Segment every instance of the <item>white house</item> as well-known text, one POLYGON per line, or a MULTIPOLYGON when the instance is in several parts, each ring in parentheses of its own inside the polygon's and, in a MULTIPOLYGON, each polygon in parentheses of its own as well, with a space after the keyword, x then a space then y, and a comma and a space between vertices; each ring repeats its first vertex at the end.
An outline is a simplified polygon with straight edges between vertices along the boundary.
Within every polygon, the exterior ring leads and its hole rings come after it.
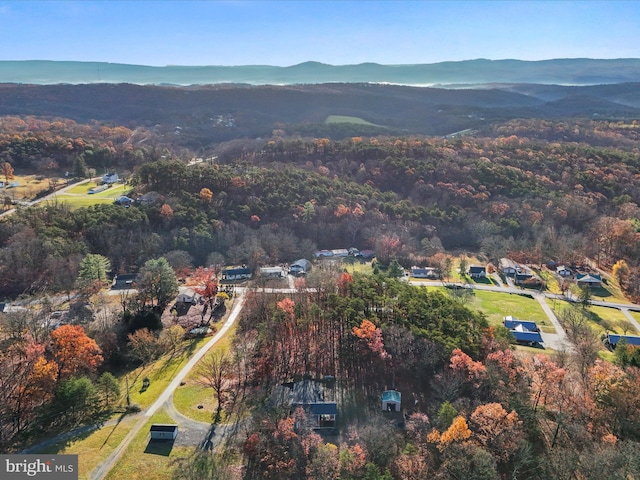
POLYGON ((114 184, 118 182, 119 177, 117 173, 113 172, 110 172, 102 176, 102 184, 114 184))

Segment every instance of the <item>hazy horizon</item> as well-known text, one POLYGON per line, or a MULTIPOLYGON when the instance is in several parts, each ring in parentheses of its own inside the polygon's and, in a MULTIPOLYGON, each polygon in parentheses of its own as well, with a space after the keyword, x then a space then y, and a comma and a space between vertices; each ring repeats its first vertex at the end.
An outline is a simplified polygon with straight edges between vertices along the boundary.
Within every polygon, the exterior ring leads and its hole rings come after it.
POLYGON ((640 22, 640 2, 636 1, 390 1, 216 1, 124 1, 0 0, 0 41, 4 47, 0 60, 24 61, 33 60, 103 62, 131 65, 158 66, 244 66, 249 65, 292 66, 311 61, 332 65, 355 65, 366 63, 385 65, 429 64, 474 59, 518 59, 526 61, 566 58, 640 58, 640 45, 637 41, 637 26, 640 22))

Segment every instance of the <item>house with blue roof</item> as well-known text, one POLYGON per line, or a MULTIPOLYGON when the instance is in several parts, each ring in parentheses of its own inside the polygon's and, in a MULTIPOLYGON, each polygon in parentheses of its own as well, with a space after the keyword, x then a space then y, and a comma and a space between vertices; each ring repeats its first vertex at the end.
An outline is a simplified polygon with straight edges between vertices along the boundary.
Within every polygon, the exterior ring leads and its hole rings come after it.
POLYGON ((516 342, 523 345, 534 346, 541 344, 543 341, 539 328, 535 322, 522 320, 516 318, 511 316, 508 316, 504 318, 503 322, 505 326, 515 338, 516 342))
POLYGON ((624 339, 628 345, 636 346, 640 346, 640 336, 630 335, 624 335, 614 334, 608 333, 605 342, 611 349, 615 349, 615 348, 620 341, 624 339))

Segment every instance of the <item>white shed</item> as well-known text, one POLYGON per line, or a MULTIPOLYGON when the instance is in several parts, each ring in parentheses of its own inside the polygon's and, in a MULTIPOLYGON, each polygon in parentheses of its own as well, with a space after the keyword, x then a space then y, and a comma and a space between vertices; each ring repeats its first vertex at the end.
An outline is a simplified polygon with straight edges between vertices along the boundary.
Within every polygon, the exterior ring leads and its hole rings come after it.
POLYGON ((401 392, 393 390, 388 390, 383 392, 382 397, 382 410, 384 411, 399 412, 401 409, 401 392))
POLYGON ((153 424, 150 428, 150 434, 151 440, 175 440, 177 436, 178 430, 178 425, 172 424, 153 424))

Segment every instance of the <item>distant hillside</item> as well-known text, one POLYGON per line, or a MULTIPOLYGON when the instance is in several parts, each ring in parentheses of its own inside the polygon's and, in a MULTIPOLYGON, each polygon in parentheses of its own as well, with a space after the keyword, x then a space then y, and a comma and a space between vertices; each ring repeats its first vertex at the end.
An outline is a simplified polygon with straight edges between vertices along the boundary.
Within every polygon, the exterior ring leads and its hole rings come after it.
POLYGON ((515 118, 640 118, 640 83, 583 87, 544 86, 527 84, 494 85, 493 87, 452 89, 363 84, 336 84, 281 86, 226 85, 181 87, 169 86, 141 86, 129 84, 37 85, 0 84, 0 115, 28 115, 69 118, 80 122, 97 121, 134 127, 149 126, 172 136, 176 142, 193 148, 237 138, 269 137, 274 129, 284 129, 288 134, 341 139, 353 135, 408 134, 447 135, 461 130, 482 128, 494 122, 515 118), (347 127, 342 124, 324 124, 331 115, 361 119, 347 127))
POLYGON ((160 67, 94 62, 14 61, 0 61, 0 83, 55 84, 112 83, 191 85, 230 83, 243 83, 255 85, 266 85, 312 84, 333 82, 346 83, 388 83, 417 86, 498 83, 523 83, 577 85, 592 85, 640 81, 640 59, 560 59, 539 61, 497 60, 474 60, 428 64, 396 65, 382 65, 374 63, 335 66, 316 62, 308 62, 287 67, 259 65, 239 66, 170 66, 160 67))

